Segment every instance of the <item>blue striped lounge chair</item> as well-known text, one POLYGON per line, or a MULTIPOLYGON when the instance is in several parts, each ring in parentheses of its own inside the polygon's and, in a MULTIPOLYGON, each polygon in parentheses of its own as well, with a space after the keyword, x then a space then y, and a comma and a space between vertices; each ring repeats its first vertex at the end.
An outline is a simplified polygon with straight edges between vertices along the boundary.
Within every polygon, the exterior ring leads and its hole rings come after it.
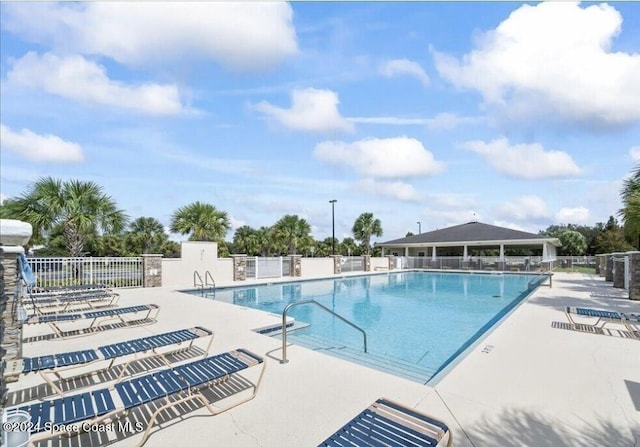
POLYGON ((23 305, 29 307, 33 307, 34 312, 42 314, 50 313, 51 309, 46 310, 45 308, 63 308, 55 310, 58 312, 63 312, 80 304, 91 309, 102 307, 114 306, 120 297, 113 293, 108 289, 101 285, 92 285, 72 286, 69 288, 55 288, 45 291, 37 291, 36 284, 36 279, 25 255, 22 253, 18 255, 18 269, 19 275, 26 287, 29 296, 29 300, 22 300, 23 305))
POLYGON ((156 322, 160 307, 154 304, 141 305, 119 308, 106 309, 80 313, 70 313, 32 316, 26 320, 25 324, 36 324, 47 323, 57 337, 81 336, 89 335, 99 328, 100 326, 109 321, 118 321, 126 325, 134 324, 134 321, 123 318, 124 316, 137 315, 143 312, 147 312, 144 316, 135 320, 138 325, 151 324, 156 322), (66 333, 59 328, 59 323, 72 323, 84 320, 90 321, 89 326, 79 330, 75 330, 70 334, 66 333))
POLYGON ((35 314, 43 315, 55 313, 76 312, 101 308, 115 307, 119 299, 119 294, 110 291, 105 289, 85 292, 77 292, 66 294, 59 294, 40 296, 32 294, 22 299, 22 304, 26 309, 31 311, 35 314))
POLYGON ((375 402, 351 420, 319 445, 319 447, 350 447, 354 446, 369 447, 432 447, 445 445, 450 447, 452 443, 452 434, 447 425, 436 419, 385 398, 381 398, 375 402))
POLYGON ((206 328, 197 326, 189 329, 183 329, 125 341, 103 346, 97 348, 35 357, 28 357, 7 362, 4 377, 14 377, 22 374, 39 373, 55 393, 63 397, 66 393, 57 385, 56 381, 65 382, 92 375, 112 368, 117 361, 127 360, 123 363, 118 363, 122 369, 114 381, 120 381, 126 374, 131 363, 145 358, 156 357, 160 359, 170 368, 171 364, 165 356, 188 350, 193 347, 195 340, 211 337, 204 351, 203 357, 207 356, 215 334, 206 328), (104 367, 68 377, 67 372, 79 368, 83 368, 96 363, 103 363, 104 367), (161 352, 161 348, 167 347, 179 348, 161 352))
POLYGON ((118 383, 113 389, 101 388, 82 393, 12 408, 7 410, 8 414, 16 413, 27 414, 31 416, 30 440, 32 444, 44 440, 57 438, 61 436, 72 436, 100 425, 114 422, 116 418, 126 416, 129 411, 153 402, 153 407, 149 407, 149 411, 136 412, 136 420, 146 419, 141 427, 146 427, 138 446, 145 443, 159 414, 180 405, 182 409, 193 408, 193 404, 199 402, 213 415, 221 413, 253 399, 257 394, 265 369, 265 363, 263 358, 247 350, 241 348, 232 351, 198 360, 174 367, 161 370, 118 383), (228 398, 233 390, 235 397, 226 407, 212 406, 203 391, 220 385, 236 374, 254 371, 253 367, 259 367, 259 374, 249 388, 227 387, 220 391, 228 398), (63 426, 68 429, 63 432, 54 428, 63 426), (243 397, 234 393, 243 393, 243 397), (250 395, 245 395, 252 388, 250 395))
POLYGON ((640 337, 640 323, 640 314, 634 313, 627 313, 591 308, 573 307, 567 306, 565 309, 565 314, 570 323, 575 327, 586 326, 590 326, 596 329, 602 329, 608 324, 615 323, 624 325, 627 330, 636 338, 640 337), (580 321, 576 321, 575 316, 580 317, 580 321), (585 322, 590 320, 590 323, 585 322))

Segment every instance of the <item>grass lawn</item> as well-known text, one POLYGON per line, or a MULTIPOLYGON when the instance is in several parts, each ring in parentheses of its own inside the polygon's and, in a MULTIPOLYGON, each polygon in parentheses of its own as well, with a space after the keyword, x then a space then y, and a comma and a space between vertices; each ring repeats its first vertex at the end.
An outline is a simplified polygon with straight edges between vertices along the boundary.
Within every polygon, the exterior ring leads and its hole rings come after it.
POLYGON ((557 267, 553 269, 554 272, 577 273, 594 274, 597 272, 596 271, 595 267, 594 267, 573 266, 575 267, 557 267))

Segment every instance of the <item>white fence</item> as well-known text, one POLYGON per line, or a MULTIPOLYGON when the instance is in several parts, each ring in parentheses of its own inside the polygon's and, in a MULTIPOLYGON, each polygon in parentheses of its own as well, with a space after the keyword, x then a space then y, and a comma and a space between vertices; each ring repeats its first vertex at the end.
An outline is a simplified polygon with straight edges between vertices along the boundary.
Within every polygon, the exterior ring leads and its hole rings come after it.
POLYGON ((291 276, 291 257, 247 257, 246 262, 246 278, 249 279, 276 278, 291 276))
POLYGON ((417 268, 447 270, 447 269, 460 270, 512 271, 527 271, 548 270, 553 268, 554 262, 549 260, 543 261, 542 257, 530 256, 517 257, 513 256, 506 257, 502 260, 498 257, 477 257, 473 256, 465 260, 464 257, 437 257, 435 260, 430 257, 398 257, 394 259, 394 268, 399 269, 413 269, 417 268))
POLYGON ((143 287, 143 264, 142 257, 29 257, 28 261, 34 273, 36 280, 36 286, 45 287, 66 286, 88 284, 101 284, 111 287, 143 287))
POLYGON ((341 265, 341 272, 349 272, 364 271, 365 269, 364 261, 364 257, 360 256, 347 256, 340 259, 341 265))
POLYGON ((556 267, 576 267, 578 266, 583 267, 595 267, 597 263, 597 259, 596 256, 556 256, 556 267))

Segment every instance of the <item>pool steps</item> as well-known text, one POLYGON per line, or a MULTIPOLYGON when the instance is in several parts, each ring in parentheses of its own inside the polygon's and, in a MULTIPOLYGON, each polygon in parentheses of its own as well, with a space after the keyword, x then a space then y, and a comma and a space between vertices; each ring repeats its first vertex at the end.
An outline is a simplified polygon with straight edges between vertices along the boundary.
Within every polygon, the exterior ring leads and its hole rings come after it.
MULTIPOLYGON (((324 353, 374 369, 404 378, 416 382, 425 383, 435 374, 436 370, 382 355, 369 353, 365 353, 360 349, 353 347, 347 346, 336 341, 324 339, 323 338, 302 333, 296 331, 288 334, 288 341, 312 350, 324 353)), ((273 335, 276 338, 281 338, 278 336, 273 335)))

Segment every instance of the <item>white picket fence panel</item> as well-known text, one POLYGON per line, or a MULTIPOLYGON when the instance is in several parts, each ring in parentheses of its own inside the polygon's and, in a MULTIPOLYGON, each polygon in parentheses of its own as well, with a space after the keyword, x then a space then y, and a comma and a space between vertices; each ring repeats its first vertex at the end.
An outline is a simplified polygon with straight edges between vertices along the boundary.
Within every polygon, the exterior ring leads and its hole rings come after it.
POLYGON ((111 288, 143 287, 143 257, 29 257, 28 261, 34 273, 36 280, 36 286, 47 287, 67 286, 89 284, 103 284, 111 288))

